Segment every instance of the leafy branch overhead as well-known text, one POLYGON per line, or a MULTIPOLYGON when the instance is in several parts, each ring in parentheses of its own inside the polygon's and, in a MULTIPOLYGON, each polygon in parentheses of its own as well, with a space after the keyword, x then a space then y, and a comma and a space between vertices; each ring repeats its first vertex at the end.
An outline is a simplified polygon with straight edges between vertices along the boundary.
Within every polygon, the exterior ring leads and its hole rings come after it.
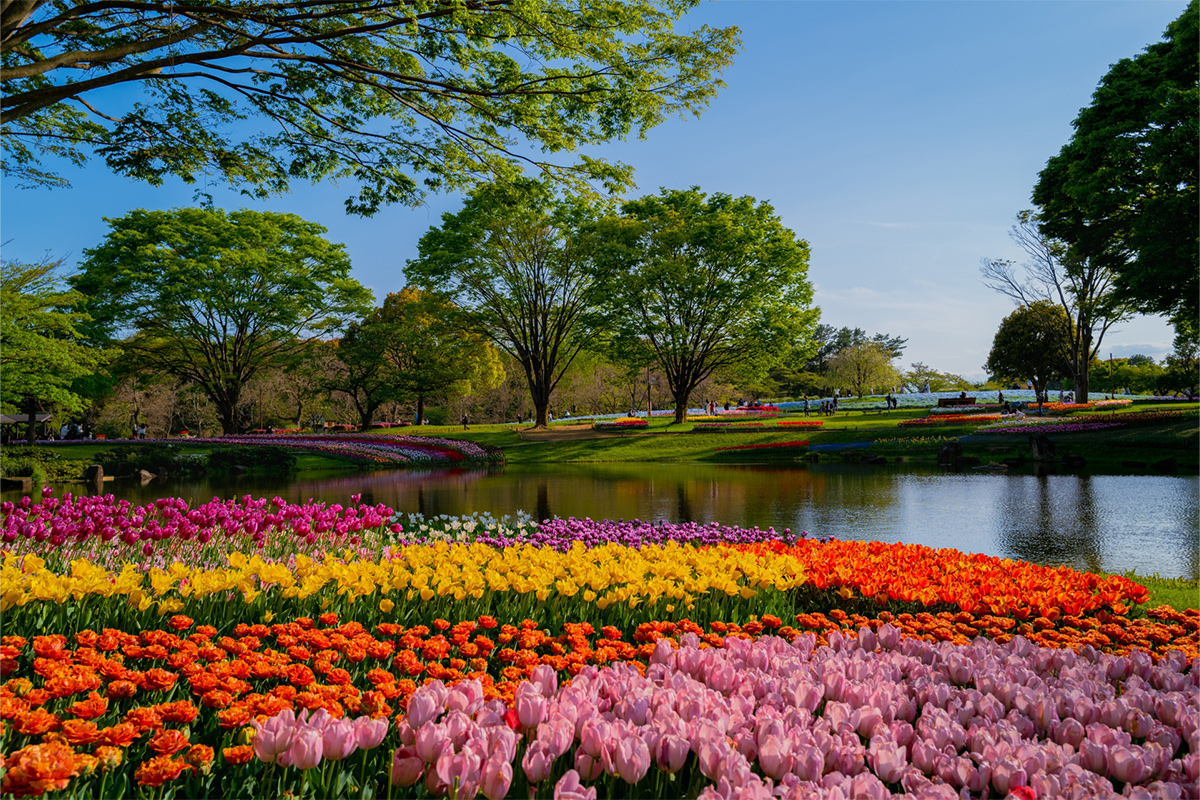
POLYGON ((420 0, 358 3, 315 0, 288 2, 84 2, 80 0, 12 0, 0 11, 4 169, 32 186, 66 182, 41 163, 48 156, 80 163, 94 151, 116 172, 156 184, 173 175, 190 182, 216 176, 258 198, 286 191, 292 180, 351 179, 359 187, 347 210, 368 215, 389 202, 415 203, 430 190, 463 188, 482 178, 511 177, 528 165, 570 182, 627 180, 628 168, 585 158, 571 167, 555 163, 546 156, 645 131, 673 115, 699 112, 722 84, 717 77, 739 46, 736 27, 675 33, 672 26, 697 0, 601 0, 584 4, 535 0, 420 0))

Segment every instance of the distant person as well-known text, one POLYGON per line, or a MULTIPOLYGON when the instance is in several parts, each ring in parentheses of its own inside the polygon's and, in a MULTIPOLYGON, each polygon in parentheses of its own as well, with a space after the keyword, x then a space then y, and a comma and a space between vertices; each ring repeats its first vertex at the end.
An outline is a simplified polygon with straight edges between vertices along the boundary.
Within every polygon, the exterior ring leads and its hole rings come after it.
POLYGON ((810 403, 807 397, 804 400, 804 414, 806 417, 809 415, 810 407, 810 403))
POLYGON ((930 393, 930 386, 928 380, 926 380, 924 384, 923 391, 923 393, 927 393, 926 394, 930 393))
POLYGON ((461 420, 464 430, 469 430, 468 422, 469 422, 467 414, 463 414, 461 420))
POLYGON ((1000 404, 1004 404, 1004 398, 1003 391, 999 391, 998 394, 998 401, 1000 404))
POLYGON ((137 438, 140 440, 144 440, 146 437, 146 427, 144 423, 140 423, 137 428, 137 438))

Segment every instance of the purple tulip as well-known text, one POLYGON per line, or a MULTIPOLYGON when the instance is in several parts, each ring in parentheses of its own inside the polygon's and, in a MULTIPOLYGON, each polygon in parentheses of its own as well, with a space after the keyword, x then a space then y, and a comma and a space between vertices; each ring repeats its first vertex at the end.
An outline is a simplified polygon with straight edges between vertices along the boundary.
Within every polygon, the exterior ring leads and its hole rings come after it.
POLYGON ((280 755, 290 748, 296 735, 296 723, 294 715, 291 709, 287 709, 263 723, 255 721, 251 723, 255 731, 252 743, 257 757, 262 761, 270 763, 276 761, 280 755))
POLYGON ((364 750, 369 750, 378 746, 384 739, 388 731, 389 726, 387 717, 374 718, 360 717, 355 722, 355 732, 358 747, 364 750))

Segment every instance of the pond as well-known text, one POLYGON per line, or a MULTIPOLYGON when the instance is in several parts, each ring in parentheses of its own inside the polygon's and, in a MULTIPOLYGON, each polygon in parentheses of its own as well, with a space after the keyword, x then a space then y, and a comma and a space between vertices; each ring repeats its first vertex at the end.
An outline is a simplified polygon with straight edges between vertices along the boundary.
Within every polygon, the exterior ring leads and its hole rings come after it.
MULTIPOLYGON (((1195 477, 963 474, 851 465, 815 465, 787 468, 638 463, 499 467, 488 470, 396 471, 329 475, 297 480, 251 476, 202 481, 107 482, 104 490, 136 503, 174 495, 202 503, 214 497, 279 496, 293 503, 308 500, 347 503, 351 495, 362 493, 364 503, 383 503, 402 512, 455 515, 488 512, 497 517, 525 511, 541 520, 550 516, 709 522, 809 531, 809 535, 929 545, 1090 570, 1197 577, 1200 572, 1200 484, 1195 477)), ((88 488, 78 484, 64 489, 86 494, 88 488)))

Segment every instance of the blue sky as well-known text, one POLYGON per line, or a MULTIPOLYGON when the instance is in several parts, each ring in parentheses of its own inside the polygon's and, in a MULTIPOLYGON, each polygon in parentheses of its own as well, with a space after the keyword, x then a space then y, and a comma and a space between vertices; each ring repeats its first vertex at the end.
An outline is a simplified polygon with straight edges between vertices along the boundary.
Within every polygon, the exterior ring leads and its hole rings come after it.
MULTIPOLYGON (((1183 13, 1185 0, 826 1, 723 0, 701 4, 681 25, 739 26, 744 49, 724 76, 727 86, 698 118, 672 120, 650 131, 646 139, 610 143, 587 152, 633 164, 638 188, 631 196, 690 186, 765 200, 811 248, 810 274, 823 322, 909 338, 901 367, 917 362, 979 379, 994 332, 1013 303, 981 285, 980 258, 1022 258, 1007 234, 1017 212, 1026 207, 1038 172, 1070 137, 1072 121, 1110 65, 1160 39, 1168 23, 1183 13)), ((117 217, 134 208, 169 208, 192 205, 192 188, 175 181, 158 189, 112 176, 96 159, 82 169, 64 168, 71 189, 21 190, 5 179, 0 204, 0 226, 5 258, 36 259, 48 252, 74 265, 83 249, 100 243, 108 229, 102 217, 117 217)), ((460 202, 455 196, 434 196, 421 208, 392 207, 369 219, 346 216, 342 204, 352 187, 297 185, 290 195, 254 203, 232 191, 211 187, 217 206, 291 212, 326 226, 329 239, 346 244, 356 276, 381 297, 404 286, 403 266, 423 233, 460 202)), ((1171 350, 1171 328, 1160 318, 1139 317, 1107 333, 1102 354, 1163 356, 1171 350)))

